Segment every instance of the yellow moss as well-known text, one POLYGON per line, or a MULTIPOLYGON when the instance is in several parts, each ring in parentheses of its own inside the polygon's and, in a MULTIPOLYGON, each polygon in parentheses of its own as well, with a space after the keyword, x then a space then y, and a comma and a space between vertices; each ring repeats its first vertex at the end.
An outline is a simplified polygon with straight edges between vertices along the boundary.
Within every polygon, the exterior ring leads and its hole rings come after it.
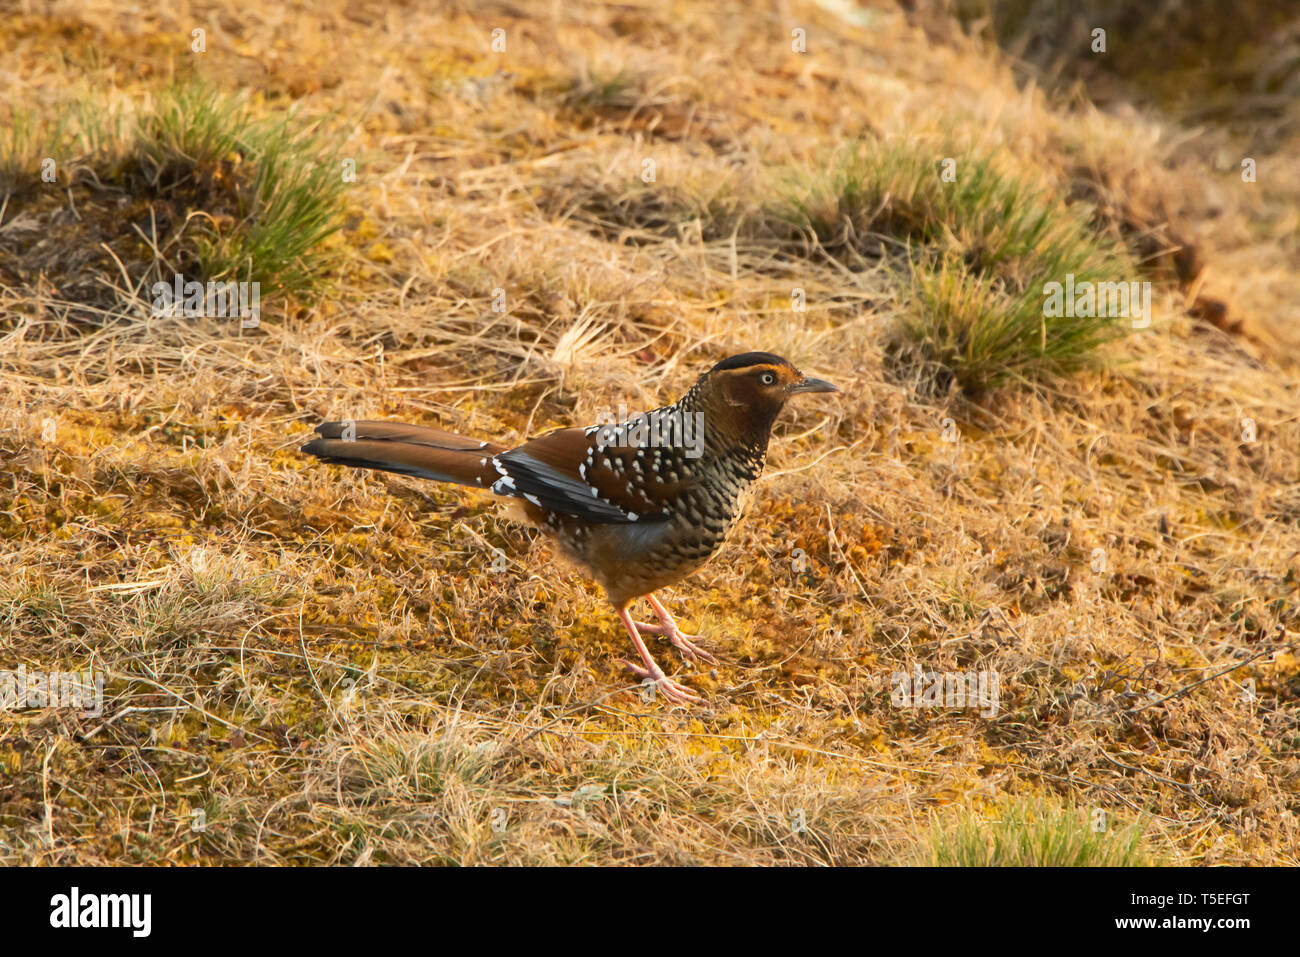
POLYGON ((370 245, 364 254, 372 261, 384 264, 391 263, 394 258, 394 254, 391 248, 385 243, 381 242, 377 242, 370 245))

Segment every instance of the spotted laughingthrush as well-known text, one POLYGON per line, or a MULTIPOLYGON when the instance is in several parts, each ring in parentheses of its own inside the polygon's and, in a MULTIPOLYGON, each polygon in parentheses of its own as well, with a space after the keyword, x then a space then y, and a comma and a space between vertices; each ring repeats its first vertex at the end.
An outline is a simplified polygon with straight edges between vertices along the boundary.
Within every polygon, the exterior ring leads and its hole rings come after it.
POLYGON ((715 555, 739 518, 746 492, 761 474, 773 423, 790 396, 800 393, 839 391, 831 383, 803 375, 788 361, 771 353, 751 352, 726 358, 704 374, 680 401, 618 424, 556 430, 514 447, 469 439, 433 428, 381 421, 327 422, 316 427, 316 437, 301 450, 329 463, 387 471, 486 489, 521 501, 526 519, 552 533, 565 553, 587 569, 603 588, 629 634, 644 667, 625 662, 638 677, 652 680, 669 700, 685 704, 702 700, 688 688, 666 676, 647 650, 642 634, 663 635, 686 657, 717 660, 680 629, 654 592, 686 577, 715 555), (647 598, 660 624, 635 623, 628 609, 640 597, 647 598))

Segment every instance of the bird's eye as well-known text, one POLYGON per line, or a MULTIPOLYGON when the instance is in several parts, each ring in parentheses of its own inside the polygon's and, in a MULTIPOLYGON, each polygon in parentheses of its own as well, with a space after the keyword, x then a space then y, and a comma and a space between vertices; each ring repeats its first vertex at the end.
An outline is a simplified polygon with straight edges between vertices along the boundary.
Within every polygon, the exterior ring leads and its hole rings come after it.
POLYGON ((760 382, 765 385, 773 385, 776 381, 775 375, 769 372, 761 373, 760 382))

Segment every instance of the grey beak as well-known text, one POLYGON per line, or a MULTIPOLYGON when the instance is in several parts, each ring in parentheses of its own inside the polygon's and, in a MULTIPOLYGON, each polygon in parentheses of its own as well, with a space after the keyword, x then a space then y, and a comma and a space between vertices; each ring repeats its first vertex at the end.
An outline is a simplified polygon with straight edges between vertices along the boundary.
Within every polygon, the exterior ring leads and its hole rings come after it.
POLYGON ((792 385, 787 389, 788 393, 835 393, 840 391, 836 386, 827 381, 805 376, 801 381, 792 385))

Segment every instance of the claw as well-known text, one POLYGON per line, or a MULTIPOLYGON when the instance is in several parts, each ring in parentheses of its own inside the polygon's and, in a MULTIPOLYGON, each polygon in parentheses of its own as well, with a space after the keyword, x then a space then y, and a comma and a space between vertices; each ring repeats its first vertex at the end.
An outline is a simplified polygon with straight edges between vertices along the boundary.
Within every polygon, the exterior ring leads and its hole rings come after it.
POLYGON ((660 620, 660 625, 654 625, 634 622, 637 629, 643 634, 652 634, 665 636, 686 658, 703 660, 709 663, 717 664, 717 658, 709 652, 693 643, 702 636, 683 633, 672 616, 653 594, 646 596, 660 620))
POLYGON ((638 666, 624 659, 623 664, 634 674, 643 681, 652 680, 657 691, 663 694, 665 698, 675 703, 686 704, 695 704, 702 703, 703 699, 681 684, 670 679, 661 671, 656 672, 649 669, 638 666))
POLYGON ((702 703, 702 699, 687 687, 667 677, 660 667, 653 660, 641 637, 635 622, 631 618, 625 606, 617 610, 619 617, 624 624, 645 667, 635 665, 627 661, 623 661, 639 678, 652 680, 655 686, 669 701, 684 704, 702 703))

